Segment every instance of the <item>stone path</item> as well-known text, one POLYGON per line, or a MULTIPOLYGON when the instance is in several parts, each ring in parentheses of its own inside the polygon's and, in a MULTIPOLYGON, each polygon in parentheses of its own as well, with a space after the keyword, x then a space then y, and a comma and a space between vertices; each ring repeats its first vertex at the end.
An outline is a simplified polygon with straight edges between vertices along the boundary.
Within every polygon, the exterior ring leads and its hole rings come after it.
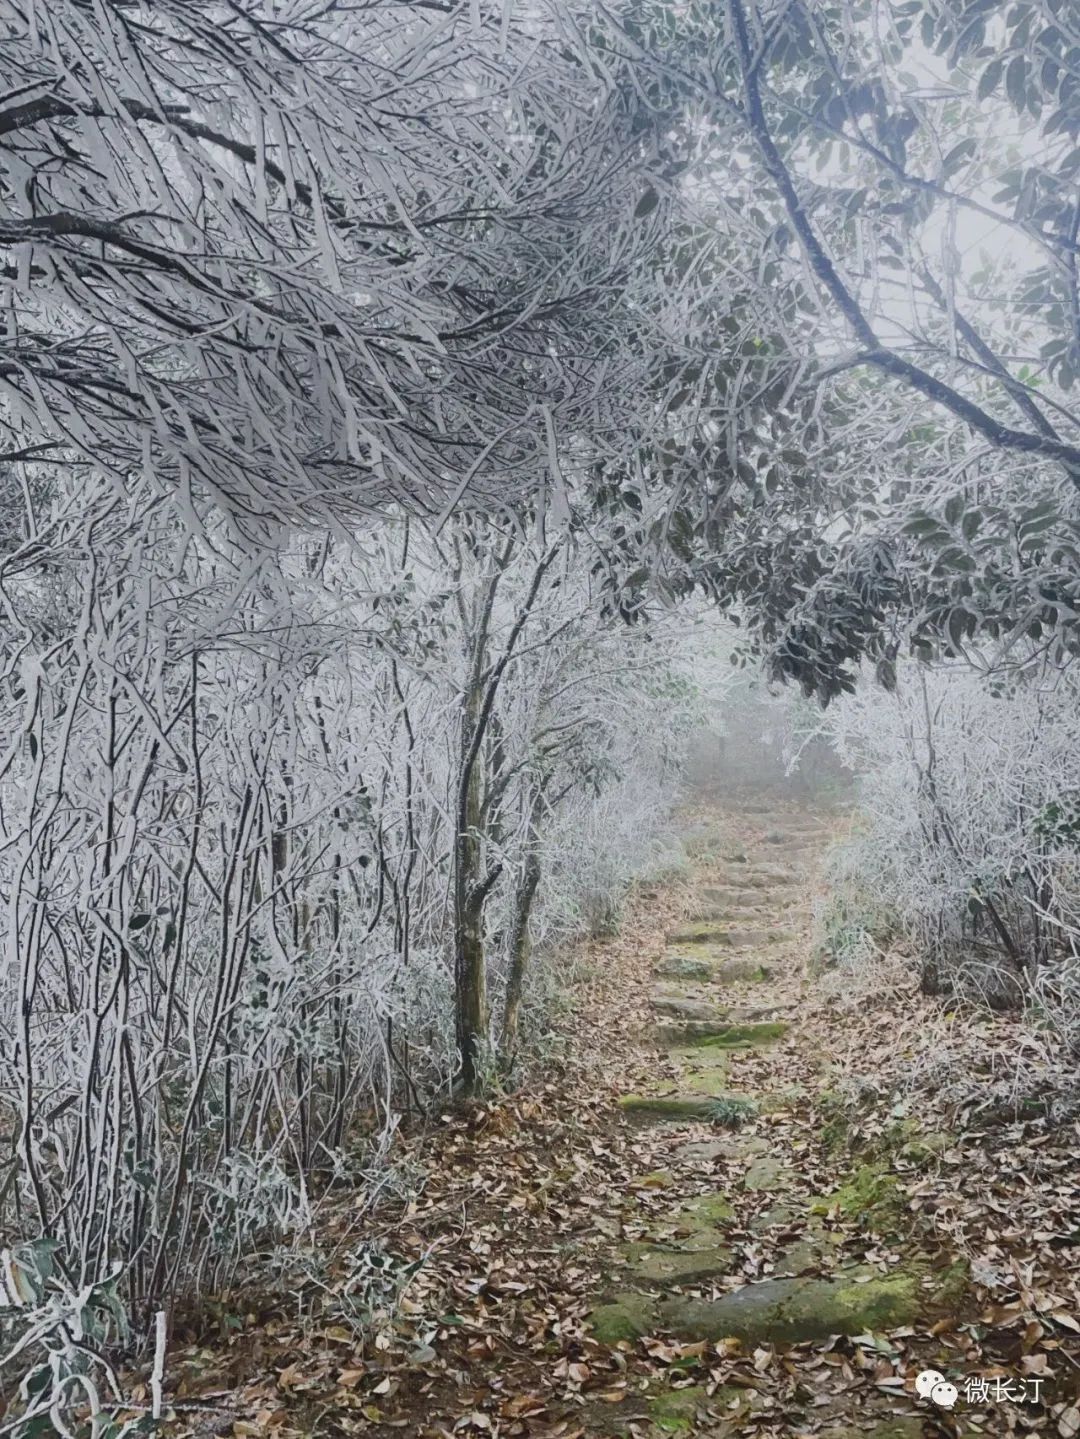
MULTIPOLYGON (((954 1300, 963 1276, 915 1261, 902 1241, 907 1215, 888 1169, 862 1165, 837 1185, 837 1157, 827 1152, 816 1107, 822 1083, 817 1056, 799 1033, 800 993, 804 986, 811 909, 822 853, 840 821, 825 809, 776 810, 774 802, 750 797, 721 819, 692 826, 684 842, 695 864, 694 899, 653 972, 652 1006, 657 1076, 644 1092, 622 1096, 621 1109, 642 1130, 655 1170, 640 1180, 639 1235, 612 1252, 608 1282, 589 1320, 596 1338, 616 1346, 660 1334, 682 1342, 737 1340, 747 1349, 885 1332, 911 1324, 927 1325, 954 1300), (746 1252, 760 1254, 760 1273, 746 1275, 746 1252), (855 1218, 862 1242, 852 1243, 850 1220, 855 1218)), ((712 1393, 696 1385, 658 1400, 649 1411, 654 1426, 666 1431, 740 1433, 766 1419, 753 1389, 712 1393)), ((839 1401, 831 1428, 827 1394, 822 1400, 822 1439, 913 1439, 925 1431, 903 1395, 851 1418, 839 1401)))

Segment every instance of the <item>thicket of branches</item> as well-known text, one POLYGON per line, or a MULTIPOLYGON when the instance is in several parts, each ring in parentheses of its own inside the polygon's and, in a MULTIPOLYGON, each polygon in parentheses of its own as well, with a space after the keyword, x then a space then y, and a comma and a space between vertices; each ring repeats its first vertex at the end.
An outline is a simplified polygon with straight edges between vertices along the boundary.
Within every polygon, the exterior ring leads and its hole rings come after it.
POLYGON ((302 537, 254 562, 221 534, 195 539, 145 491, 118 498, 107 482, 53 498, 49 533, 6 592, 25 639, 9 650, 4 729, 13 736, 0 777, 0 856, 8 958, 0 987, 4 1234, 50 1242, 12 1259, 31 1295, 47 1258, 60 1294, 112 1293, 140 1321, 167 1296, 224 1288, 246 1257, 304 1231, 329 1183, 380 1186, 385 1147, 401 1118, 513 1071, 546 1022, 531 1000, 531 948, 564 943, 617 908, 631 873, 648 862, 695 706, 674 621, 659 615, 630 626, 598 608, 592 543, 566 526, 539 539, 471 515, 454 518, 437 538, 402 518, 372 528, 353 546, 302 537))
POLYGON ((25 1437, 107 1404, 103 1347, 176 1297, 229 1284, 242 1261, 304 1231, 326 1186, 346 1178, 373 1192, 392 1174, 384 1153, 400 1117, 515 1072, 546 1023, 529 957, 610 916, 661 825, 690 696, 669 624, 646 596, 630 531, 662 520, 645 485, 600 503, 583 480, 634 448, 660 411, 680 288, 659 245, 669 212, 666 140, 592 6, 330 6, 63 0, 47 7, 7 3, 0 126, 5 322, 0 340, 2 704, 6 747, 0 763, 0 880, 5 958, 0 973, 0 1348, 26 1377, 13 1431, 25 1437))
POLYGON ((1080 1045, 1080 930, 1080 786, 1076 683, 1060 675, 993 691, 983 676, 967 668, 919 670, 908 666, 895 695, 887 698, 864 691, 831 708, 825 722, 843 759, 862 775, 860 805, 865 828, 851 845, 843 865, 853 907, 845 927, 885 935, 897 927, 911 938, 925 989, 963 995, 998 1008, 1029 1006, 1054 1025, 1073 1048, 1080 1045))

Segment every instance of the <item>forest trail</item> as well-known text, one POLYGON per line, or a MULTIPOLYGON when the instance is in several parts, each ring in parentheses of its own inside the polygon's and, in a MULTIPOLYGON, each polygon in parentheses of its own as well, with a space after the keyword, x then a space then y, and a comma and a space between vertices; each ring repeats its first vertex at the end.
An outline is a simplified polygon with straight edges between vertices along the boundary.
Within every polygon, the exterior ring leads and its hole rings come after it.
MULTIPOLYGON (((440 1119, 436 1130, 406 1138, 402 1172, 421 1187, 418 1197, 362 1216, 343 1201, 324 1218, 319 1294, 300 1316, 271 1307, 239 1317, 225 1343, 205 1336, 179 1356, 178 1404, 193 1406, 176 1433, 520 1436, 537 1439, 687 1434, 889 1439, 1012 1432, 1001 1412, 968 1406, 963 1422, 917 1397, 914 1376, 925 1368, 980 1374, 1018 1353, 1023 1304, 997 1314, 1002 1346, 981 1351, 962 1319, 970 1312, 968 1269, 959 1257, 954 1136, 868 1112, 853 1127, 829 1089, 838 1056, 889 1031, 888 1013, 868 1016, 862 1037, 808 971, 812 902, 821 887, 820 859, 843 814, 757 791, 690 817, 684 833, 693 886, 640 888, 619 936, 588 945, 572 994, 571 1043, 538 1087, 440 1119), (409 1281, 372 1340, 382 1291, 358 1288, 356 1254, 362 1236, 409 1281), (199 1402, 223 1405, 209 1424, 199 1402)), ((1035 1374, 1040 1337, 1059 1348, 1050 1322, 1023 1343, 1035 1374)))

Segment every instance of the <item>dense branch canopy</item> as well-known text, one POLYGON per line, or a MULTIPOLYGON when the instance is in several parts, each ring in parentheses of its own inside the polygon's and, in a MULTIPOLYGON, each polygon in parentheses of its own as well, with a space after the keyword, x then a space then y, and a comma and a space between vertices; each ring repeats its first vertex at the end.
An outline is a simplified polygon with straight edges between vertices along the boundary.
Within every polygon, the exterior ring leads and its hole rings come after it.
POLYGON ((564 5, 534 6, 525 14, 449 5, 403 7, 385 0, 360 8, 239 0, 27 4, 3 0, 6 93, 0 101, 0 242, 9 305, 0 354, 0 451, 19 456, 38 444, 104 468, 120 480, 134 470, 149 474, 192 515, 207 497, 258 534, 260 521, 291 517, 324 523, 393 500, 433 513, 468 490, 493 504, 551 481, 552 446, 571 433, 623 445, 641 406, 651 344, 640 314, 629 324, 622 296, 663 224, 664 208, 644 178, 656 168, 649 118, 637 112, 622 61, 581 41, 580 16, 564 5))

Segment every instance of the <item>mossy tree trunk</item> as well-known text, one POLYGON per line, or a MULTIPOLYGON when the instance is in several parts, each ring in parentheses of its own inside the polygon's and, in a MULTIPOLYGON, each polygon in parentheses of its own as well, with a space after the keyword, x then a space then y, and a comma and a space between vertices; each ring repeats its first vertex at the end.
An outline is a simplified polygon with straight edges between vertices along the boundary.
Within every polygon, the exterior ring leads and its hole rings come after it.
POLYGON ((516 1056, 521 1003, 525 976, 530 958, 531 944, 529 928, 532 908, 540 879, 539 832, 545 797, 546 781, 542 779, 537 785, 530 802, 526 833, 526 854, 521 874, 515 892, 509 941, 509 966, 500 1044, 500 1057, 503 1070, 511 1069, 516 1056))
MULTIPOLYGON (((489 1024, 484 937, 484 905, 502 870, 501 862, 486 863, 487 827, 498 821, 494 808, 484 801, 485 741, 490 735, 499 683, 514 655, 515 647, 540 593, 543 580, 560 549, 554 544, 537 563, 529 585, 496 659, 489 658, 494 608, 500 580, 512 558, 515 543, 510 538, 500 552, 486 561, 487 571, 471 604, 462 594, 457 601, 466 637, 466 678, 463 692, 456 801, 453 888, 455 1026, 460 1062, 457 1091, 464 1098, 476 1093, 489 1037, 489 1024)), ((480 558, 474 548, 471 559, 480 558)), ((496 751, 501 740, 495 735, 496 751)))

